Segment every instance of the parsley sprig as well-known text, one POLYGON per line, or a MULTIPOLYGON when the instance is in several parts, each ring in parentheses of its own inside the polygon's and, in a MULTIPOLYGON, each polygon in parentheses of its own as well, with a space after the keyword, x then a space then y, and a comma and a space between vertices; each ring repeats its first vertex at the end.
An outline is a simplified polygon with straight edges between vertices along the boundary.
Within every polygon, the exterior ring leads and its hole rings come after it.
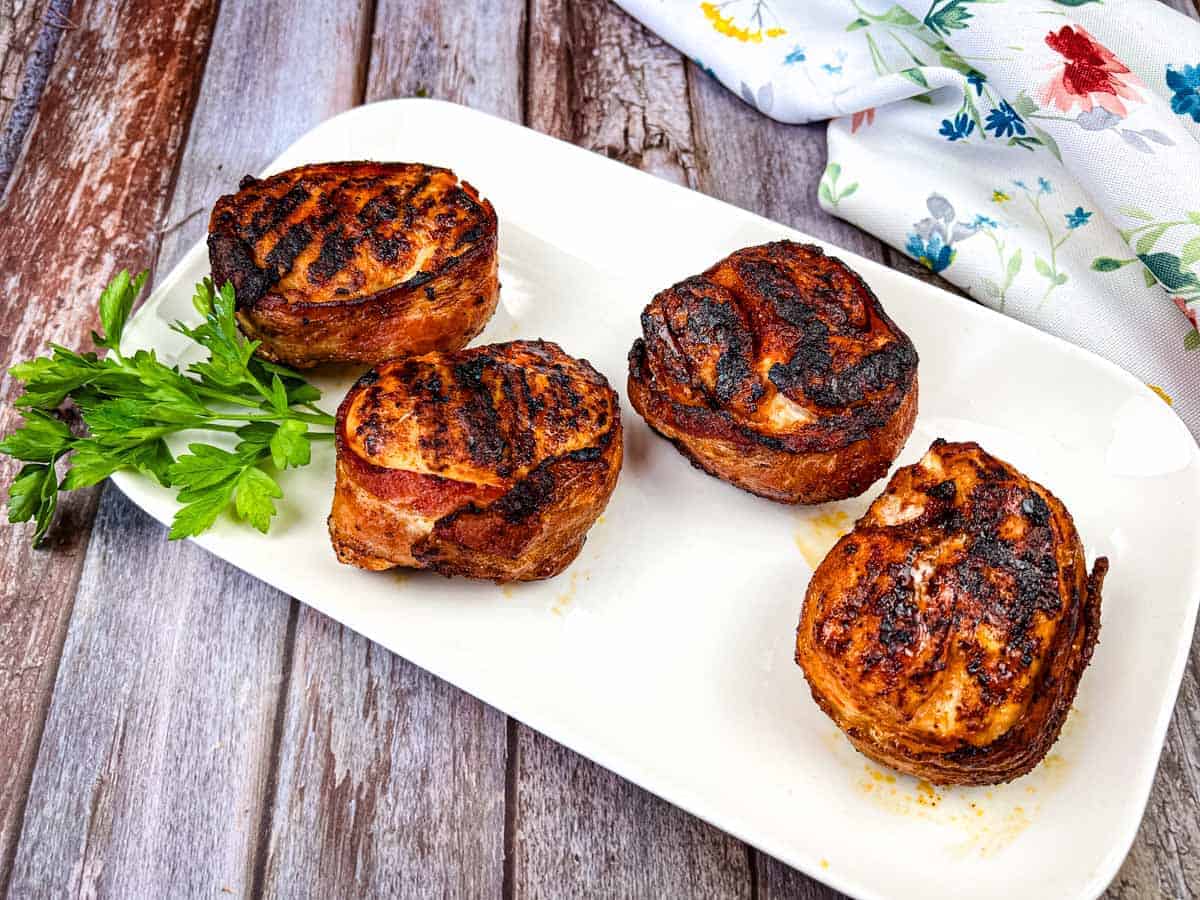
POLYGON ((52 522, 59 492, 95 485, 119 469, 136 469, 177 490, 180 504, 168 535, 172 539, 194 536, 210 528, 221 513, 232 505, 235 515, 265 534, 282 492, 273 473, 310 463, 311 441, 332 439, 332 431, 313 428, 334 425, 334 418, 314 405, 321 393, 295 371, 253 356, 260 342, 247 340, 236 327, 233 285, 216 290, 209 278, 196 285, 193 303, 203 321, 193 327, 177 321, 172 328, 207 350, 207 357, 183 370, 160 361, 153 350, 138 349, 127 355, 120 350, 122 334, 147 275, 121 271, 105 288, 98 303, 102 333, 91 333, 97 352, 79 353, 51 343, 49 355, 14 365, 9 373, 26 388, 15 402, 24 424, 0 443, 0 452, 25 463, 9 487, 9 522, 35 521, 34 545, 41 541, 52 522), (232 451, 202 441, 188 444, 186 453, 174 459, 165 438, 187 431, 230 432, 239 439, 232 451), (74 406, 88 432, 77 436, 63 418, 74 406), (57 472, 63 460, 68 464, 60 482, 57 472))

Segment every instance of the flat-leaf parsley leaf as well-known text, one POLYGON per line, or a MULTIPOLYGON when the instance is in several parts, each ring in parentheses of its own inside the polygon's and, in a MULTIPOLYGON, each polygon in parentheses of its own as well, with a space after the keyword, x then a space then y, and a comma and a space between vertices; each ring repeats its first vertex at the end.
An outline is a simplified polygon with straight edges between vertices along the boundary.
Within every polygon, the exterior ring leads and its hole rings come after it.
POLYGON ((259 342, 247 340, 236 327, 233 285, 215 289, 209 278, 196 285, 193 305, 203 320, 195 327, 178 322, 171 327, 208 351, 205 358, 181 370, 160 361, 152 350, 121 351, 121 341, 135 301, 146 280, 146 272, 133 276, 122 270, 105 288, 97 305, 102 332, 92 332, 94 347, 107 353, 76 352, 52 343, 47 356, 15 364, 9 373, 25 387, 15 402, 24 424, 0 442, 0 452, 25 463, 8 488, 9 522, 35 521, 34 544, 40 543, 53 519, 59 492, 98 484, 119 469, 135 469, 178 491, 179 509, 170 528, 170 539, 194 536, 210 528, 227 508, 261 532, 267 532, 282 491, 272 472, 309 464, 312 441, 332 439, 333 417, 313 405, 322 395, 297 372, 254 356, 259 342), (174 459, 165 438, 188 431, 230 432, 239 439, 233 452, 201 441, 188 444, 188 453, 174 459), (69 407, 77 411, 87 434, 76 435, 63 417, 69 407), (66 465, 60 482, 60 463, 66 465))

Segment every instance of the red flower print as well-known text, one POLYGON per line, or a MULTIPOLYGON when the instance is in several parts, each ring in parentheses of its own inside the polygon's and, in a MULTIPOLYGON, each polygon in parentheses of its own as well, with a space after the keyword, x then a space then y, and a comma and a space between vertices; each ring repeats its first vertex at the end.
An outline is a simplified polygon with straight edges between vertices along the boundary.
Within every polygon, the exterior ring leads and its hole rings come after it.
POLYGON ((1178 296, 1172 296, 1172 300, 1192 325, 1194 328, 1200 328, 1200 324, 1197 320, 1197 315, 1194 309, 1190 308, 1184 300, 1178 296))
POLYGON ((869 126, 873 124, 875 119, 875 108, 869 108, 864 110, 853 113, 852 117, 851 132, 855 133, 865 124, 869 126))
POLYGON ((1046 44, 1064 58, 1065 62, 1043 88, 1043 105, 1054 105, 1063 112, 1070 112, 1078 103, 1084 111, 1090 111, 1097 105, 1118 116, 1124 117, 1128 111, 1120 98, 1138 102, 1143 99, 1134 87, 1141 86, 1140 80, 1106 48, 1080 26, 1065 26, 1056 32, 1049 33, 1045 39, 1046 44))

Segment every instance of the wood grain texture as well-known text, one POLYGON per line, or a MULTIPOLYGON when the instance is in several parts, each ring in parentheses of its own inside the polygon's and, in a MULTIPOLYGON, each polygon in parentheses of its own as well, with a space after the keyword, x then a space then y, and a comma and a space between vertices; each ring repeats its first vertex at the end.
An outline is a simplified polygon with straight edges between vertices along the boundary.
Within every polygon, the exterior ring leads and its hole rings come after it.
POLYGON ((452 101, 518 122, 523 115, 526 30, 524 0, 475 0, 469 4, 440 0, 378 0, 366 91, 367 102, 396 97, 420 96, 452 101))
POLYGON ((532 127, 679 184, 696 187, 696 167, 687 90, 687 66, 679 53, 658 39, 614 5, 604 0, 531 0, 528 123, 532 127))
MULTIPOLYGON (((168 195, 213 25, 211 5, 205 0, 189 0, 167 8, 151 2, 130 2, 115 9, 87 4, 64 34, 30 135, 0 206, 0 289, 7 300, 0 308, 0 363, 36 355, 48 340, 79 347, 94 324, 94 302, 99 290, 117 268, 146 266, 156 243, 155 231, 168 195)), ((98 492, 90 489, 65 498, 54 535, 43 552, 29 550, 30 527, 9 528, 0 548, 0 717, 6 724, 0 732, 0 889, 6 884, 35 754, 40 738, 98 492)), ((8 433, 17 422, 10 403, 17 387, 6 374, 0 380, 0 433, 8 433)), ((16 467, 6 457, 0 464, 0 483, 8 483, 16 467)))
POLYGON ((11 897, 74 896, 145 897, 220 895, 223 889, 242 894, 249 885, 259 822, 259 802, 267 783, 275 708, 283 673, 287 609, 267 586, 216 561, 197 545, 180 542, 158 553, 165 540, 162 528, 114 490, 106 493, 86 563, 33 782, 10 887, 11 897), (264 609, 278 612, 265 622, 264 609), (131 566, 131 549, 140 561, 131 566))
MULTIPOLYGON (((306 607, 298 618, 291 680, 285 700, 276 791, 266 819, 269 842, 258 885, 266 895, 443 897, 499 895, 504 879, 505 798, 507 739, 505 716, 306 607)), ((364 94, 371 99, 423 94, 462 103, 520 121, 524 8, 521 2, 490 3, 485 9, 406 2, 381 2, 375 11, 373 57, 364 94)))
MULTIPOLYGON (((28 890, 124 896, 248 894, 253 885, 278 736, 277 727, 291 661, 291 631, 297 607, 290 599, 188 543, 167 543, 165 528, 147 519, 111 487, 101 501, 101 526, 90 546, 34 780, 16 867, 14 896, 28 890), (114 665, 113 661, 136 657, 136 670, 114 665)), ((234 187, 243 173, 257 171, 304 130, 357 101, 368 14, 366 4, 350 0, 296 12, 293 3, 225 4, 221 11, 168 218, 174 222, 163 230, 159 268, 170 268, 204 231, 207 216, 186 214, 234 187), (304 27, 277 27, 294 16, 304 27)))
POLYGON ((355 897, 481 897, 498 895, 502 883, 506 749, 504 716, 307 607, 301 611, 283 729, 283 741, 262 890, 266 896, 355 897))
POLYGON ((751 898, 750 858, 744 844, 533 731, 522 727, 517 752, 517 813, 514 840, 513 897, 540 898, 639 897, 751 898))
POLYGON ((50 0, 3 0, 0 4, 0 133, 4 130, 11 115, 27 67, 33 63, 34 50, 50 0))

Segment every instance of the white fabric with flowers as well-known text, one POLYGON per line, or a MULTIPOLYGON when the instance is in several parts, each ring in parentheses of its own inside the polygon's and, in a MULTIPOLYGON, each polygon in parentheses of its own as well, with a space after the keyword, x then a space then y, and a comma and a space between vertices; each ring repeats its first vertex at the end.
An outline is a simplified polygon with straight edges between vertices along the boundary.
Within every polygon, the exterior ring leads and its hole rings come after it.
POLYGON ((1200 299, 1200 25, 1154 0, 761 0, 617 0, 624 8, 761 112, 792 123, 829 118, 829 163, 817 190, 823 208, 871 232, 966 290, 977 300, 1105 356, 1147 382, 1200 436, 1200 335, 1196 328, 1200 299))

